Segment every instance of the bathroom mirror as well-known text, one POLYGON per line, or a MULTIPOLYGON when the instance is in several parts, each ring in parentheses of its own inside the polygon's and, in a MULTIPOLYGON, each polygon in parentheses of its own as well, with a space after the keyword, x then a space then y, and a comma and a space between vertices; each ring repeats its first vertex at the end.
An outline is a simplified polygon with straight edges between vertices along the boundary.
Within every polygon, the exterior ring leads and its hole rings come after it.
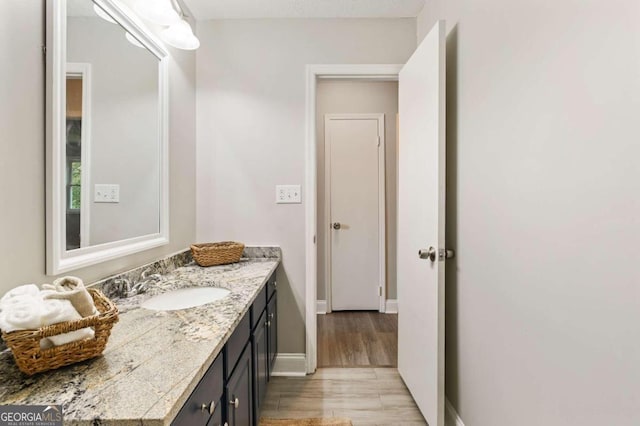
POLYGON ((167 154, 168 122, 168 52, 126 6, 116 0, 52 0, 47 2, 47 274, 54 275, 168 243, 168 177, 167 154))

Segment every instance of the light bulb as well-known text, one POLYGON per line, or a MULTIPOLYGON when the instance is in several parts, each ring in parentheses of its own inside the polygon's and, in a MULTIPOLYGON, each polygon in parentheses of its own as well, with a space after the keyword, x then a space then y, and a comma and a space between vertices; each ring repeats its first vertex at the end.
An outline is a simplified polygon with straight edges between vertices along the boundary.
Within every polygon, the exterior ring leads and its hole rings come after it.
POLYGON ((200 42, 194 34, 190 25, 186 21, 182 19, 169 27, 163 30, 160 34, 163 40, 173 47, 186 50, 195 50, 200 46, 200 42))
POLYGON ((133 45, 140 48, 145 48, 145 46, 140 43, 137 39, 128 32, 126 32, 125 35, 126 39, 133 45))
POLYGON ((156 24, 166 26, 170 26, 181 20, 180 16, 173 7, 170 2, 170 0, 138 0, 134 5, 134 10, 143 18, 156 24))

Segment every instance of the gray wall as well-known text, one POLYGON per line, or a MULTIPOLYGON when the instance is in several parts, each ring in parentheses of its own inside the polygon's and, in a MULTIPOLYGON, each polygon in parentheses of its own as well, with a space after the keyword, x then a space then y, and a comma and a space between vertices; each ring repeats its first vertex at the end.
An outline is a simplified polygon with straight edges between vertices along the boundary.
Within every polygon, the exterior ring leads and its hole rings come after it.
POLYGON ((318 299, 322 300, 326 298, 325 257, 326 244, 325 238, 329 220, 325 215, 325 160, 324 115, 332 113, 385 113, 385 123, 386 213, 386 263, 387 299, 396 299, 396 206, 397 202, 396 189, 397 140, 398 82, 384 82, 337 80, 319 80, 317 86, 316 104, 317 142, 317 152, 318 166, 317 170, 318 196, 318 299))
MULTIPOLYGON (((279 244, 283 251, 283 266, 279 271, 279 351, 286 353, 304 353, 305 273, 304 204, 275 205, 275 184, 304 184, 305 144, 305 64, 334 63, 404 63, 415 48, 415 19, 378 20, 374 19, 267 19, 263 20, 215 20, 198 22, 198 36, 205 41, 198 51, 197 70, 197 163, 198 177, 197 236, 199 241, 236 240, 251 244, 279 244)), ((309 194, 302 193, 303 203, 309 194)))
POLYGON ((486 0, 430 0, 417 23, 420 40, 438 18, 448 20, 447 57, 447 233, 448 245, 457 249, 457 258, 447 266, 446 391, 466 426, 637 425, 640 418, 640 273, 638 266, 640 234, 640 144, 640 31, 638 25, 640 4, 637 0, 595 1, 486 0))
POLYGON ((67 20, 67 62, 91 63, 91 81, 90 178, 89 183, 91 190, 89 244, 94 245, 147 235, 159 232, 159 165, 158 161, 160 150, 158 124, 158 60, 150 52, 133 45, 127 40, 123 29, 98 17, 85 17, 69 16, 67 20), (120 203, 94 203, 94 188, 96 184, 120 184, 120 203))
MULTIPOLYGON (((44 35, 43 19, 45 11, 41 0, 1 0, 0 5, 0 73, 0 196, 2 207, 0 213, 0 295, 18 285, 31 282, 42 283, 53 279, 45 275, 45 254, 44 101, 44 65, 41 52, 44 35)), ((195 53, 171 50, 170 79, 170 192, 171 211, 170 223, 171 241, 169 245, 72 272, 88 282, 113 273, 126 270, 187 247, 195 238, 195 53)))

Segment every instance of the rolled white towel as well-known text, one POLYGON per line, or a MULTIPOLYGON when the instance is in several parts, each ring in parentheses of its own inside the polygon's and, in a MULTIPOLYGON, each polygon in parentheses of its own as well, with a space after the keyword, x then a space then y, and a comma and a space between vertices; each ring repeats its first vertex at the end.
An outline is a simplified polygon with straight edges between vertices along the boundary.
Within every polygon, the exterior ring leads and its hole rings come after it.
POLYGON ((43 299, 65 299, 70 301, 76 310, 82 317, 86 317, 98 314, 93 299, 85 287, 83 282, 80 278, 68 276, 57 279, 51 284, 43 284, 43 299))
MULTIPOLYGON (((6 300, 0 307, 0 329, 8 333, 14 331, 29 329, 37 329, 43 326, 51 325, 63 322, 78 320, 83 318, 75 309, 69 300, 61 299, 43 299, 43 295, 39 292, 34 295, 30 294, 17 295, 6 300)), ((53 346, 57 346, 75 341, 95 337, 95 331, 88 327, 82 329, 49 337, 41 340, 40 345, 43 349, 53 346)))
POLYGON ((0 314, 0 329, 5 332, 9 332, 28 329, 38 329, 41 325, 41 315, 43 308, 43 301, 37 297, 29 296, 24 296, 16 300, 3 304, 0 314))
POLYGON ((34 284, 28 284, 26 285, 19 286, 8 291, 0 300, 0 305, 12 302, 20 299, 24 296, 37 296, 41 290, 34 284))

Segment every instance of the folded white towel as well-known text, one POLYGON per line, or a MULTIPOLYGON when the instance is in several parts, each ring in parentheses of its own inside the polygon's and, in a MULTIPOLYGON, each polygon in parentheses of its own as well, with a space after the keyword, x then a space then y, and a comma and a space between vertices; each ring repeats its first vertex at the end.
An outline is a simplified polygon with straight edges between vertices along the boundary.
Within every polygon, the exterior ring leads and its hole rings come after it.
POLYGON ((41 320, 41 326, 56 324, 62 322, 78 320, 82 318, 78 312, 74 308, 70 301, 66 300, 50 299, 45 299, 42 301, 41 320))
POLYGON ((90 328, 85 328, 67 333, 66 333, 48 337, 54 346, 59 346, 68 343, 81 340, 87 339, 94 338, 95 334, 94 330, 90 328))

